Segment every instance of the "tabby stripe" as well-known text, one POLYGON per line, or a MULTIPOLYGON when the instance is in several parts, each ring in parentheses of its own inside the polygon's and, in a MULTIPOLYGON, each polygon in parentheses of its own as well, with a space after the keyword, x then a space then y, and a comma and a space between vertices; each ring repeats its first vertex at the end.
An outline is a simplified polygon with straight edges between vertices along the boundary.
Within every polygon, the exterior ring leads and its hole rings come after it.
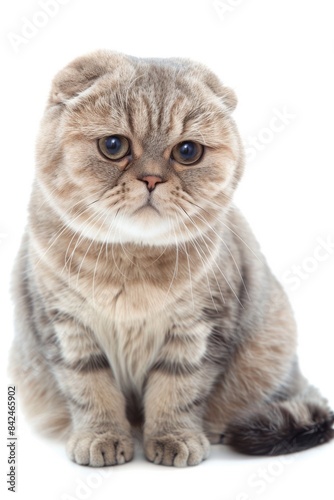
MULTIPOLYGON (((169 123, 166 129, 166 133, 167 135, 170 133, 174 126, 174 118, 177 107, 182 103, 183 99, 183 97, 178 97, 172 106, 168 113, 170 118, 169 123)), ((180 134, 178 135, 182 135, 184 128, 180 134)))
POLYGON ((224 367, 233 354, 233 346, 229 345, 224 337, 224 333, 217 326, 213 326, 207 340, 206 356, 207 360, 213 364, 224 367))
POLYGON ((194 340, 198 340, 197 339, 190 335, 178 335, 174 333, 169 332, 166 337, 166 344, 175 344, 176 346, 181 345, 187 345, 191 343, 194 343, 194 340))
POLYGON ((147 118, 149 122, 149 130, 151 130, 155 127, 153 126, 152 113, 152 108, 150 103, 148 99, 143 95, 142 94, 142 99, 146 107, 147 114, 147 118))
POLYGON ((74 406, 82 410, 87 410, 90 408, 90 404, 88 403, 81 403, 75 399, 72 395, 68 395, 68 393, 66 396, 69 402, 74 406))
POLYGON ((156 126, 158 130, 161 130, 163 120, 164 116, 163 111, 162 109, 159 109, 157 120, 157 122, 156 126))
POLYGON ((155 363, 151 369, 151 371, 160 371, 167 375, 172 375, 179 376, 190 375, 194 374, 202 368, 202 363, 193 364, 189 362, 180 363, 176 362, 170 362, 166 360, 162 360, 155 363))
POLYGON ((206 399, 207 401, 207 396, 202 396, 204 397, 199 397, 182 406, 178 407, 181 412, 189 412, 205 403, 206 399))
POLYGON ((133 135, 135 134, 134 126, 134 122, 133 117, 130 110, 128 110, 127 115, 128 121, 128 125, 130 130, 133 135))
POLYGON ((86 373, 93 371, 97 371, 103 369, 109 368, 110 366, 108 359, 103 353, 95 354, 90 355, 90 357, 78 360, 72 363, 67 362, 61 352, 61 348, 58 341, 57 337, 53 334, 52 336, 50 335, 44 345, 46 358, 49 363, 56 365, 61 365, 65 368, 76 371, 86 373))
POLYGON ((87 373, 93 371, 98 371, 104 369, 110 368, 109 362, 107 358, 104 354, 95 354, 97 355, 92 355, 87 359, 82 359, 72 364, 65 363, 65 367, 82 373, 87 373))
POLYGON ((182 131, 180 135, 182 135, 184 132, 189 121, 192 121, 201 116, 201 114, 202 110, 194 110, 190 112, 184 117, 182 125, 182 131))

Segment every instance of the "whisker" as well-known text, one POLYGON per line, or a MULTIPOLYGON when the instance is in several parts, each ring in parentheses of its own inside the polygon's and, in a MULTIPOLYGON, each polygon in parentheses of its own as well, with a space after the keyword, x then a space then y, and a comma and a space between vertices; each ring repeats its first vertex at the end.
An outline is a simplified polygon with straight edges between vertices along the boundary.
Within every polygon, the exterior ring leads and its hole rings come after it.
MULTIPOLYGON (((242 275, 235 259, 230 249, 224 240, 215 230, 211 225, 207 223, 206 219, 203 218, 197 214, 193 215, 198 218, 203 222, 207 224, 207 225, 214 233, 219 239, 223 244, 229 253, 234 263, 242 283, 247 295, 248 299, 250 299, 250 297, 245 283, 242 275)), ((206 234, 204 236, 210 240, 213 243, 210 237, 206 234)))
POLYGON ((36 213, 39 213, 43 206, 49 201, 53 198, 53 194, 57 191, 58 187, 57 185, 55 188, 50 191, 50 193, 45 193, 43 190, 43 195, 44 199, 37 209, 36 208, 36 213))
MULTIPOLYGON (((95 240, 91 239, 90 243, 88 246, 79 266, 76 279, 76 287, 78 287, 79 283, 80 273, 87 255, 90 249, 95 242, 95 240)), ((94 224, 101 220, 101 218, 106 214, 103 212, 100 214, 96 214, 96 218, 92 219, 94 220, 85 226, 85 230, 88 225, 94 224)), ((100 226, 99 231, 103 225, 109 214, 107 214, 104 219, 100 226)), ((86 237, 85 236, 83 232, 82 238, 86 237)))
MULTIPOLYGON (((77 249, 81 243, 84 239, 91 239, 93 242, 93 239, 88 237, 88 236, 85 232, 87 228, 92 226, 100 218, 98 213, 94 213, 89 216, 87 220, 84 221, 75 233, 70 242, 65 256, 65 264, 63 268, 62 273, 67 267, 68 271, 68 276, 70 281, 71 269, 75 253, 77 249), (69 247, 73 239, 73 238, 78 235, 77 241, 70 255, 66 260, 66 256, 69 250, 69 247)), ((90 248, 91 244, 89 247, 90 248)))
MULTIPOLYGON (((231 290, 233 294, 242 308, 243 308, 243 306, 238 296, 227 277, 215 260, 214 256, 212 256, 215 264, 231 290)), ((197 217, 205 223, 207 224, 207 226, 211 228, 222 243, 226 245, 224 241, 222 239, 213 228, 209 225, 205 219, 203 219, 196 214, 194 215, 197 217)), ((193 220, 192 218, 183 207, 180 207, 185 213, 191 221, 196 228, 197 228, 196 224, 193 220)), ((203 233, 200 233, 200 236, 208 251, 208 252, 212 255, 211 251, 208 246, 203 237, 203 233)), ((239 275, 243 283, 247 294, 249 298, 249 295, 246 286, 242 277, 238 268, 239 274, 239 275)), ((210 239, 213 244, 215 243, 210 239)), ((217 284, 219 286, 218 281, 217 284)))
MULTIPOLYGON (((146 265, 146 269, 153 265, 155 263, 163 256, 167 249, 169 245, 170 237, 169 238, 168 243, 167 243, 162 252, 156 259, 147 266, 146 265)), ((169 224, 170 226, 170 221, 169 224)))
MULTIPOLYGON (((236 236, 249 250, 257 259, 261 264, 264 264, 263 260, 261 260, 261 259, 243 239, 240 235, 239 235, 232 229, 221 219, 212 214, 205 209, 199 205, 191 201, 187 200, 185 201, 187 201, 200 209, 214 218, 220 223, 222 224, 236 236)), ((206 200, 210 203, 212 202, 208 200, 206 200)))
POLYGON ((164 299, 163 308, 165 304, 170 291, 176 276, 177 276, 179 261, 179 251, 176 234, 173 225, 172 226, 174 234, 175 242, 176 254, 174 270, 172 278, 167 292, 165 296, 165 301, 164 299))
POLYGON ((94 213, 88 217, 74 233, 68 245, 65 255, 65 263, 62 271, 67 268, 68 264, 70 264, 68 270, 70 274, 71 265, 75 251, 81 242, 86 236, 84 233, 87 226, 90 225, 90 220, 94 221, 98 214, 94 213), (79 236, 77 240, 74 248, 72 251, 70 256, 68 258, 67 256, 69 252, 70 246, 73 240, 78 234, 79 232, 79 236))
MULTIPOLYGON (((93 300, 93 304, 95 308, 95 280, 98 264, 106 239, 108 232, 105 237, 105 239, 101 244, 101 245, 96 262, 94 269, 93 276, 92 288, 93 300)), ((101 224, 100 229, 102 228, 109 215, 108 211, 105 212, 107 212, 105 217, 101 224)))
MULTIPOLYGON (((40 257, 37 262, 38 265, 41 261, 48 253, 55 244, 62 234, 68 231, 72 232, 73 231, 66 221, 58 231, 54 236, 53 234, 52 240, 50 244, 40 257)), ((87 207, 81 211, 71 222, 73 222, 76 220, 85 213, 88 209, 88 207, 87 207)))
MULTIPOLYGON (((200 236, 208 251, 214 263, 227 282, 229 285, 229 283, 224 274, 221 270, 216 261, 216 260, 208 246, 204 240, 202 235, 200 232, 200 236)), ((219 289, 220 295, 224 303, 226 302, 218 280, 214 271, 211 264, 207 258, 207 262, 208 262, 210 266, 217 285, 219 289)), ((197 227, 195 222, 193 221, 189 215, 190 214, 186 214, 190 219, 192 223, 195 227, 197 227)), ((218 246, 214 245, 215 249, 216 248, 218 246)), ((200 250, 202 251, 201 247, 199 245, 200 250)), ((205 253, 203 251, 204 256, 206 257, 205 253)))
MULTIPOLYGON (((190 284, 190 290, 193 308, 193 311, 195 311, 195 305, 194 301, 193 288, 191 271, 190 262, 190 258, 186 243, 187 242, 182 242, 181 245, 184 249, 186 254, 187 260, 188 271, 190 284)), ((176 213, 177 219, 176 219, 178 226, 180 231, 180 229, 179 218, 176 213)))
MULTIPOLYGON (((206 269, 208 261, 203 260, 202 256, 200 252, 202 252, 202 249, 196 244, 196 240, 193 237, 190 230, 187 227, 182 219, 180 219, 181 222, 184 226, 191 236, 190 241, 190 243, 193 247, 197 253, 203 265, 203 268, 205 272, 209 291, 213 305, 217 313, 218 311, 212 292, 208 275, 206 269)), ((223 301, 225 304, 225 301, 218 282, 214 272, 213 273, 213 274, 217 283, 223 301)), ((206 256, 204 253, 204 258, 205 260, 206 256)), ((212 270, 213 272, 213 270, 210 264, 209 264, 212 270)), ((183 207, 178 207, 181 208, 183 207)))

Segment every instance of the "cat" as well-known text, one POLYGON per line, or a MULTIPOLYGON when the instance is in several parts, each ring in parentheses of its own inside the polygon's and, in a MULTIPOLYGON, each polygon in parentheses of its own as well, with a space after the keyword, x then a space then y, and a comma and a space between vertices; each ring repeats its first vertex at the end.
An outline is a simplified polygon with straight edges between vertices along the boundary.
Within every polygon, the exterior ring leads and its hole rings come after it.
POLYGON ((11 352, 12 375, 27 411, 39 430, 66 438, 68 457, 78 464, 96 466, 123 464, 134 456, 133 435, 140 428, 146 459, 157 464, 180 466, 197 465, 209 456, 210 444, 225 443, 245 454, 274 455, 303 450, 332 440, 334 418, 325 398, 300 374, 296 351, 296 328, 289 302, 280 284, 270 271, 249 226, 233 203, 233 195, 244 170, 244 151, 232 115, 237 103, 236 95, 202 64, 182 59, 142 59, 104 50, 77 58, 55 76, 38 139, 36 176, 32 191, 28 223, 14 271, 12 290, 15 304, 16 332, 11 352))

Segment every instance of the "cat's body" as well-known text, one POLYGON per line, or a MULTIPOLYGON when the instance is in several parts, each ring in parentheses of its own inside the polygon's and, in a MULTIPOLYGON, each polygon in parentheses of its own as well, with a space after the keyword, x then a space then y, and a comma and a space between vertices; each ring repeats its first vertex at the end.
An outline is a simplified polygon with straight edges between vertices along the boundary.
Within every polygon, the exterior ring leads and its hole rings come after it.
POLYGON ((112 53, 100 52, 74 62, 56 77, 39 139, 37 174, 31 201, 29 223, 15 271, 14 294, 16 302, 17 334, 12 351, 13 374, 38 426, 68 435, 68 454, 78 463, 96 465, 122 463, 133 458, 131 424, 142 426, 146 456, 157 464, 195 465, 208 456, 209 441, 218 443, 224 433, 226 442, 247 453, 274 454, 305 449, 333 438, 332 417, 324 399, 300 374, 296 357, 296 328, 286 296, 268 268, 247 225, 230 200, 243 169, 243 155, 238 134, 230 114, 235 105, 235 96, 204 67, 182 60, 140 60, 112 53))

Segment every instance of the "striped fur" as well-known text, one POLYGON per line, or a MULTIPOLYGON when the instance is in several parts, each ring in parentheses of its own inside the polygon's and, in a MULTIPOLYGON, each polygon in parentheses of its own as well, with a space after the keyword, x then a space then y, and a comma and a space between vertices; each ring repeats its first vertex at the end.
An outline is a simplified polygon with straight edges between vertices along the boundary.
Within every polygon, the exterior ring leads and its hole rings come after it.
POLYGON ((243 172, 243 149, 231 114, 236 104, 235 96, 206 67, 184 60, 145 60, 102 51, 75 60, 55 77, 38 141, 36 178, 31 199, 28 225, 14 272, 13 293, 16 306, 16 335, 11 354, 14 380, 38 428, 67 437, 69 457, 77 463, 95 466, 125 463, 133 457, 133 427, 142 427, 146 457, 152 462, 180 466, 198 464, 209 455, 209 443, 224 440, 245 453, 276 453, 303 449, 333 438, 332 417, 323 396, 309 386, 300 373, 296 359, 296 330, 292 312, 281 286, 272 275, 245 220, 232 203, 233 193, 243 172), (98 152, 98 138, 115 134, 126 136, 131 142, 131 155, 115 163, 98 152), (187 139, 205 145, 204 157, 190 168, 171 159, 172 147, 187 139), (162 182, 150 193, 141 179, 148 175, 162 178, 162 182))

